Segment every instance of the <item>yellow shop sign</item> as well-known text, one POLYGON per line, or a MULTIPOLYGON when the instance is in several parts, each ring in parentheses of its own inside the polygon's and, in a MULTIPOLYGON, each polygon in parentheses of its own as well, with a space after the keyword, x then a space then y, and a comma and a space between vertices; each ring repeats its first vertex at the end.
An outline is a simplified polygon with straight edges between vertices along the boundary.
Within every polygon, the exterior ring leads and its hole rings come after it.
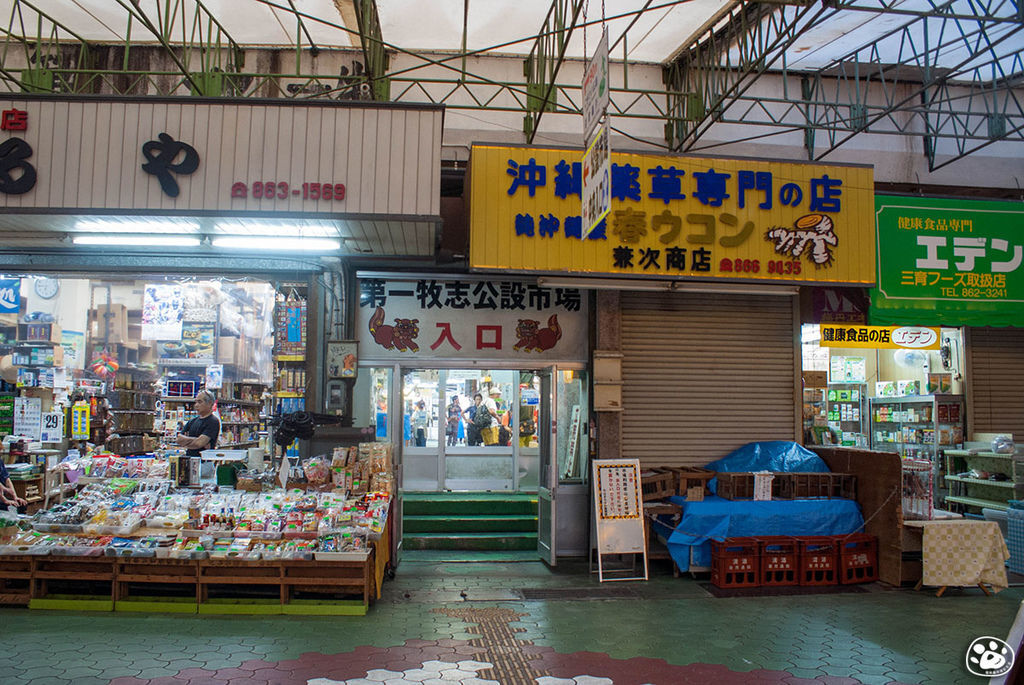
POLYGON ((581 166, 579 150, 474 145, 471 154, 470 265, 475 270, 632 276, 651 278, 735 279, 751 281, 816 282, 870 284, 875 282, 875 254, 873 173, 871 167, 619 153, 612 153, 611 214, 584 238, 581 216, 581 166))
POLYGON ((936 350, 940 348, 940 329, 936 327, 910 326, 875 326, 828 324, 820 324, 821 335, 820 346, 825 347, 893 349, 913 349, 936 350))

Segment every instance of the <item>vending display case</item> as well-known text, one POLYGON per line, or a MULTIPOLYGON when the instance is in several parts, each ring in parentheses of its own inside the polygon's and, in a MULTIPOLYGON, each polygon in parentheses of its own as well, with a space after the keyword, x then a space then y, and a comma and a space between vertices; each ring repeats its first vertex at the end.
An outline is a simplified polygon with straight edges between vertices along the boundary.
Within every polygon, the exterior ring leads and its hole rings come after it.
POLYGON ((871 449, 895 452, 906 458, 935 460, 942 450, 962 448, 965 431, 964 424, 965 410, 963 395, 936 394, 898 397, 878 397, 869 399, 871 449))

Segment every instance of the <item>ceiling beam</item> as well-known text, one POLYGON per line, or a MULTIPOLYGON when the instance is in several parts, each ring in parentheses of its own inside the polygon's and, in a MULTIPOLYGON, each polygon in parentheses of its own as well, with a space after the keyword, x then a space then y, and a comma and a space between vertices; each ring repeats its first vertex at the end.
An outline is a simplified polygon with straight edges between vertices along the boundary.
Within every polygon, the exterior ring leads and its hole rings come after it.
POLYGON ((527 111, 524 117, 524 131, 528 143, 532 144, 544 112, 555 110, 556 82, 559 71, 565 59, 569 41, 579 19, 586 0, 552 0, 552 4, 524 65, 527 93, 527 111))

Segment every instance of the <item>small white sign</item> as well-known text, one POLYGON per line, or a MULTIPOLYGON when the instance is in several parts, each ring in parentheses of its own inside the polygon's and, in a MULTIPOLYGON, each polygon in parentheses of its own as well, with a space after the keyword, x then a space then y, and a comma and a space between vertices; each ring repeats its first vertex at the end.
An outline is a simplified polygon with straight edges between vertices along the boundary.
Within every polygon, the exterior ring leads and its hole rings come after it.
POLYGON ((606 27, 602 33, 602 37, 598 44, 593 57, 588 64, 582 84, 583 98, 582 112, 584 125, 583 130, 584 138, 588 137, 596 124, 606 113, 610 103, 609 88, 608 45, 608 35, 606 27))
POLYGON ((62 442, 64 435, 64 413, 60 411, 44 413, 41 418, 41 436, 40 441, 46 443, 50 442, 55 443, 62 442))
POLYGON ((41 435, 41 408, 42 400, 38 398, 19 397, 15 399, 13 430, 14 434, 27 437, 34 441, 40 441, 41 435))
POLYGON ((597 129, 593 138, 589 143, 582 162, 582 236, 584 240, 610 212, 611 192, 610 168, 610 129, 606 119, 597 129))

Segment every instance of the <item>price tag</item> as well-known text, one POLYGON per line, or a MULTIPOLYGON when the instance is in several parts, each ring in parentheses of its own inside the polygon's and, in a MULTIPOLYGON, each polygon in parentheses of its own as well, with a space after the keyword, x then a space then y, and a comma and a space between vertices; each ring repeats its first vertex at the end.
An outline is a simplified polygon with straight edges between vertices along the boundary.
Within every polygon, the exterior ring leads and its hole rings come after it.
POLYGON ((51 442, 55 443, 63 441, 64 433, 64 413, 59 411, 44 413, 42 416, 41 425, 42 429, 41 434, 41 442, 51 442))

